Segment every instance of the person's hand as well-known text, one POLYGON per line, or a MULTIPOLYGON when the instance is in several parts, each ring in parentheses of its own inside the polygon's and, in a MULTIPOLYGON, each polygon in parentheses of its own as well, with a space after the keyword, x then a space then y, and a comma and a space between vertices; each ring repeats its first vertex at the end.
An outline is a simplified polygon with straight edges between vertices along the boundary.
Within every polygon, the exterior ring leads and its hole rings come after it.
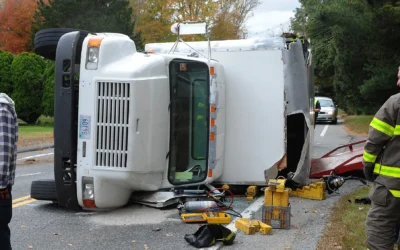
POLYGON ((364 166, 363 170, 365 177, 365 179, 371 182, 373 182, 375 179, 375 175, 373 171, 374 171, 374 163, 366 163, 364 166))

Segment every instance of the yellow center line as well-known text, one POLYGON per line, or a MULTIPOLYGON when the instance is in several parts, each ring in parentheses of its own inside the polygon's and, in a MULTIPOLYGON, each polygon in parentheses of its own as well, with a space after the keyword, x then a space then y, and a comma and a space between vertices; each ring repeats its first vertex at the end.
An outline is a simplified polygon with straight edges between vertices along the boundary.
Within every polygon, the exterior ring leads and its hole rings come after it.
POLYGON ((30 197, 32 196, 29 195, 27 196, 21 197, 13 200, 12 203, 12 208, 16 208, 21 206, 35 202, 36 200, 30 197))
POLYGON ((12 203, 14 203, 12 204, 17 203, 24 200, 30 199, 32 197, 29 195, 27 196, 21 197, 13 200, 12 203))
POLYGON ((36 201, 35 199, 31 199, 15 204, 13 204, 12 208, 16 208, 24 205, 32 203, 36 201))

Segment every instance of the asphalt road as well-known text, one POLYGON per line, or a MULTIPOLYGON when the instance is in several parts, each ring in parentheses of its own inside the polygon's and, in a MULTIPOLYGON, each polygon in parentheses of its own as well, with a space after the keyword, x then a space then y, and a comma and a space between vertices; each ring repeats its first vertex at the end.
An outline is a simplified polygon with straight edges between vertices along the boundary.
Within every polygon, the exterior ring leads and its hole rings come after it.
MULTIPOLYGON (((129 250, 136 249, 194 249, 185 242, 183 237, 187 233, 194 233, 200 225, 186 224, 181 221, 176 209, 155 209, 133 204, 126 207, 109 212, 77 212, 64 210, 48 202, 30 200, 30 185, 33 180, 53 178, 53 173, 51 159, 52 150, 44 150, 44 151, 19 154, 19 158, 13 195, 14 203, 13 217, 11 225, 13 250, 32 249, 48 250, 59 249, 94 249, 98 250, 107 249, 129 250)), ((303 249, 314 249, 320 236, 332 205, 339 199, 340 195, 331 195, 324 201, 317 201, 289 198, 292 205, 291 230, 274 230, 273 235, 245 235, 238 231, 234 246, 222 248, 233 249, 303 249)), ((360 139, 351 137, 343 130, 343 126, 339 121, 339 125, 317 125, 315 132, 315 142, 314 157, 317 157, 338 146, 360 139)), ((255 219, 261 220, 261 208, 256 203, 260 203, 261 197, 253 203, 242 198, 237 198, 235 207, 239 212, 246 211, 253 215, 255 219), (252 210, 244 210, 251 205, 252 210)), ((359 182, 349 181, 342 187, 341 192, 346 193, 363 184, 359 182)))

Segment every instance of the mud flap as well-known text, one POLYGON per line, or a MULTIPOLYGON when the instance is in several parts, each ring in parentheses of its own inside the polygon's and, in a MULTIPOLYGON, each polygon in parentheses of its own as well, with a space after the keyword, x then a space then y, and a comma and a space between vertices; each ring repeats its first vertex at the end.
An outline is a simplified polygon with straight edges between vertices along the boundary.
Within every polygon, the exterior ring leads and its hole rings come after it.
POLYGON ((61 37, 57 46, 56 57, 56 70, 54 118, 54 141, 55 145, 54 160, 54 167, 55 181, 58 203, 62 206, 71 209, 80 209, 77 199, 76 174, 77 146, 77 126, 78 104, 79 78, 75 76, 76 70, 76 57, 81 55, 76 55, 77 48, 82 46, 82 39, 79 43, 80 32, 76 31, 65 34, 61 37))

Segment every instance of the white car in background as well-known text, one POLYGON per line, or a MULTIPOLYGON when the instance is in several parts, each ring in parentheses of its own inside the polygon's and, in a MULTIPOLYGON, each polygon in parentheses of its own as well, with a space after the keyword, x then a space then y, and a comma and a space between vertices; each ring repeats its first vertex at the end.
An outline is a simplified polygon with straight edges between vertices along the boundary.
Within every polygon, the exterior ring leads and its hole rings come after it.
POLYGON ((316 99, 319 100, 321 107, 321 109, 319 113, 317 118, 317 122, 331 122, 334 124, 338 123, 337 122, 338 108, 331 98, 325 97, 321 97, 317 96, 316 99))

